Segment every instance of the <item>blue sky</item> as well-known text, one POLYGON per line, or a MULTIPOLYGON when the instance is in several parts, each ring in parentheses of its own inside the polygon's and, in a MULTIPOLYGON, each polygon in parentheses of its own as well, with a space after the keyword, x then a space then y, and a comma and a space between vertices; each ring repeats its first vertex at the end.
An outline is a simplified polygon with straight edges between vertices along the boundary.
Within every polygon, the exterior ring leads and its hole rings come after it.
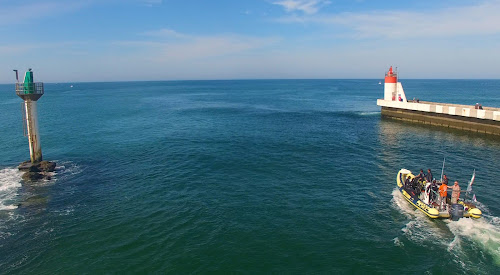
POLYGON ((398 66, 401 78, 500 78, 500 0, 477 1, 451 0, 388 1, 368 0, 184 0, 0 0, 0 83, 12 83, 14 79, 13 69, 25 70, 33 67, 36 80, 49 82, 216 79, 292 78, 381 78, 390 65, 398 66))

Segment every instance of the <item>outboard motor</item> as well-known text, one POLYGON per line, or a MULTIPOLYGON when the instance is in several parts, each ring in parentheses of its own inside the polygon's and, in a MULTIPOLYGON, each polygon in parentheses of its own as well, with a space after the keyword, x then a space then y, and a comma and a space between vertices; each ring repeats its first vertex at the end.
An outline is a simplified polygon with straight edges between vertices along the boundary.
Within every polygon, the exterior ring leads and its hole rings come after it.
POLYGON ((450 210, 450 214, 451 218, 453 221, 457 221, 461 218, 463 217, 464 211, 464 206, 460 204, 452 204, 450 210))

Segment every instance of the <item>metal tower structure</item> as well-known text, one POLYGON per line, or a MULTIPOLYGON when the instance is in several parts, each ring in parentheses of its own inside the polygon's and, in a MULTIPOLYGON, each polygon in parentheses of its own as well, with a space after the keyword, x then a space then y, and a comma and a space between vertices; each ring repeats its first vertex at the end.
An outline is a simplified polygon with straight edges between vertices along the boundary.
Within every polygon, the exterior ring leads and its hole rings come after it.
POLYGON ((24 80, 23 84, 19 82, 18 71, 14 70, 16 73, 16 94, 24 100, 24 107, 23 118, 26 123, 25 126, 26 126, 24 134, 27 136, 29 141, 30 157, 32 163, 37 163, 42 161, 42 152, 40 143, 40 139, 38 127, 37 108, 37 101, 44 93, 44 87, 42 82, 34 82, 33 77, 33 73, 30 68, 25 74, 24 80))

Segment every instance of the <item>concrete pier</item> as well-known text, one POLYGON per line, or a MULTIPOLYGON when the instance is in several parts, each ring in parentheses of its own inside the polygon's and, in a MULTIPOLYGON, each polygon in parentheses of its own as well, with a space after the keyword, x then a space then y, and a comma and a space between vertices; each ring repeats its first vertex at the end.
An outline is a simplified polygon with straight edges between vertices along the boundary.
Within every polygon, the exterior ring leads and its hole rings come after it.
POLYGON ((378 99, 376 104, 382 107, 382 116, 401 120, 433 125, 470 131, 496 135, 500 136, 500 108, 493 108, 475 109, 476 106, 438 103, 432 102, 407 102, 389 101, 378 99))
POLYGON ((382 116, 401 120, 433 125, 470 131, 496 135, 500 136, 500 108, 483 107, 467 105, 452 104, 420 101, 416 102, 407 100, 401 82, 397 82, 397 72, 394 72, 391 67, 385 77, 384 99, 377 99, 377 105, 381 107, 382 116))

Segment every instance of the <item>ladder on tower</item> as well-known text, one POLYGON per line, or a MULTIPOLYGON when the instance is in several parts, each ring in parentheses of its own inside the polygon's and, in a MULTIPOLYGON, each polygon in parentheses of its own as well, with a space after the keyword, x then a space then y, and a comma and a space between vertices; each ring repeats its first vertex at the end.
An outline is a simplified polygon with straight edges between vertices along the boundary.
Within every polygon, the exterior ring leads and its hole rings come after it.
POLYGON ((28 137, 28 131, 27 127, 28 120, 26 116, 27 111, 29 111, 30 110, 26 110, 26 103, 24 102, 22 102, 21 105, 22 118, 23 130, 23 135, 24 137, 28 137))

